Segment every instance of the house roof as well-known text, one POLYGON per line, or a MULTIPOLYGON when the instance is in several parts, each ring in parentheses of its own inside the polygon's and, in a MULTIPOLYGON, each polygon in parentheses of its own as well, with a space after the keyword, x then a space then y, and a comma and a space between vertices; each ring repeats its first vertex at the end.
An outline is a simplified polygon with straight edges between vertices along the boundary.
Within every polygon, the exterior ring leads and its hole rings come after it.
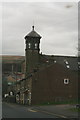
POLYGON ((32 26, 32 31, 25 36, 25 40, 27 37, 34 37, 41 38, 41 36, 34 30, 34 26, 32 26))

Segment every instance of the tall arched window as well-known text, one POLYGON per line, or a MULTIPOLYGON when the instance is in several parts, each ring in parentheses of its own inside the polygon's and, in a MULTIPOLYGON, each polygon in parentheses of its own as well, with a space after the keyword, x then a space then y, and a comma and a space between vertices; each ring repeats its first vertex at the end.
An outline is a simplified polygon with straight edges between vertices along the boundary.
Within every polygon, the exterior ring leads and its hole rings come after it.
POLYGON ((28 43, 28 48, 31 48, 31 43, 28 43))
POLYGON ((37 49, 38 45, 39 44, 35 43, 35 49, 37 49))

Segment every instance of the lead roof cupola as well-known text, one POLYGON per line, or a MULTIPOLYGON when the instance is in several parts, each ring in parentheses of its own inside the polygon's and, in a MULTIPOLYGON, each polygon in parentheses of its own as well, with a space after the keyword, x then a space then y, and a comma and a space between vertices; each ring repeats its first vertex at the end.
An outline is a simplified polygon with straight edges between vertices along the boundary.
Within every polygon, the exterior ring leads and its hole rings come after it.
POLYGON ((39 54, 40 48, 40 42, 41 36, 34 30, 34 26, 32 26, 32 31, 25 36, 26 43, 25 41, 26 45, 26 50, 37 50, 39 54))
POLYGON ((41 36, 34 30, 34 26, 32 26, 32 31, 25 36, 25 39, 31 37, 37 38, 41 38, 41 36))

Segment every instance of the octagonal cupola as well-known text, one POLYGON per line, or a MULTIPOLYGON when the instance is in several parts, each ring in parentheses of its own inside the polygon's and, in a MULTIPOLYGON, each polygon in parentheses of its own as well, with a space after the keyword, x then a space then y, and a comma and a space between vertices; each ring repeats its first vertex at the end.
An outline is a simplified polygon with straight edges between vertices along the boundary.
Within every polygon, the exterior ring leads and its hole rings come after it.
POLYGON ((34 30, 34 26, 32 26, 32 31, 25 36, 26 44, 26 51, 27 49, 30 50, 38 50, 39 51, 40 50, 39 47, 41 36, 34 30))

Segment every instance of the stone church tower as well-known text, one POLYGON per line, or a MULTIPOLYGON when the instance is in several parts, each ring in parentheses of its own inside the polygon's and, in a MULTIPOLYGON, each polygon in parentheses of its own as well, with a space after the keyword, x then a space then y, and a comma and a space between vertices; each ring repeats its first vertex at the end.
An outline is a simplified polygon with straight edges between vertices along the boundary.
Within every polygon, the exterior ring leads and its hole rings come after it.
POLYGON ((35 69, 39 62, 39 56, 40 46, 40 42, 41 36, 34 30, 34 26, 32 26, 32 31, 30 33, 25 36, 26 44, 25 54, 26 60, 26 77, 31 73, 32 73, 34 69, 35 69))

